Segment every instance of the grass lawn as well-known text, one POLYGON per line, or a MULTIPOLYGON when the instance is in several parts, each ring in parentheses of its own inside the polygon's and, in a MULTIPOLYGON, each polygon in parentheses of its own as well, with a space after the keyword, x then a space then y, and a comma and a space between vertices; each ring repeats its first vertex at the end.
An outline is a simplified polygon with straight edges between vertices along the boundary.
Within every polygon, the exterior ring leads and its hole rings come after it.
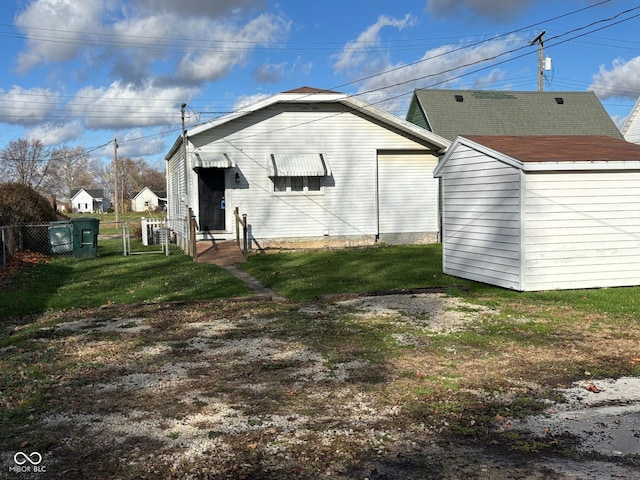
POLYGON ((252 293, 242 282, 216 266, 196 263, 188 256, 174 251, 170 256, 159 254, 123 256, 121 246, 114 243, 98 246, 98 257, 79 260, 72 258, 54 258, 50 262, 24 267, 17 273, 10 284, 0 289, 0 318, 29 315, 35 313, 114 304, 153 303, 157 302, 202 300, 247 295, 252 293))
MULTIPOLYGON (((281 302, 264 298, 152 305, 167 300, 205 300, 250 294, 242 284, 214 265, 196 264, 186 255, 141 255, 125 257, 103 244, 96 259, 58 259, 22 268, 0 294, 0 457, 10 464, 16 452, 42 452, 48 477, 97 479, 192 478, 349 479, 371 477, 374 461, 399 473, 414 461, 416 471, 435 473, 438 478, 479 478, 477 472, 485 470, 484 478, 551 478, 547 458, 582 460, 573 437, 551 432, 540 437, 509 429, 510 421, 545 411, 560 389, 579 381, 640 375, 640 288, 518 293, 441 274, 441 245, 379 246, 371 248, 253 255, 242 267, 291 301, 281 302), (319 295, 450 286, 448 297, 403 295, 394 309, 370 310, 362 303, 314 297, 319 295), (441 307, 416 312, 406 305, 414 299, 441 307), (447 317, 449 328, 437 329, 437 320, 447 317), (108 303, 121 304, 107 309, 94 308, 108 303)), ((639 459, 636 454, 614 457, 615 464, 637 468, 639 459)))
POLYGON ((285 297, 295 299, 308 299, 318 295, 329 294, 373 292, 385 290, 436 287, 468 286, 469 282, 442 273, 441 245, 437 244, 428 245, 390 246, 381 245, 376 247, 281 253, 251 256, 248 263, 240 266, 262 281, 266 285, 285 297))
POLYGON ((442 274, 442 244, 403 246, 381 246, 366 248, 304 252, 290 252, 250 256, 248 263, 240 266, 259 279, 267 286, 285 297, 293 299, 310 299, 322 294, 359 293, 386 290, 437 287, 452 287, 449 292, 486 305, 499 307, 507 310, 542 304, 561 306, 595 314, 602 313, 620 315, 633 319, 640 319, 640 287, 536 292, 516 292, 442 274))

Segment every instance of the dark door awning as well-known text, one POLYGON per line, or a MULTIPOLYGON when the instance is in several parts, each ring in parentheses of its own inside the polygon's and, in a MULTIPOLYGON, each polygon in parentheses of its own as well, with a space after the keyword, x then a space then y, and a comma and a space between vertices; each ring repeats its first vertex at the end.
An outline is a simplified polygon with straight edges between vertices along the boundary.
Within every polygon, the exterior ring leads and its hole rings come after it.
POLYGON ((233 163, 227 153, 220 152, 197 151, 191 154, 192 164, 194 170, 206 168, 229 168, 233 167, 233 163))

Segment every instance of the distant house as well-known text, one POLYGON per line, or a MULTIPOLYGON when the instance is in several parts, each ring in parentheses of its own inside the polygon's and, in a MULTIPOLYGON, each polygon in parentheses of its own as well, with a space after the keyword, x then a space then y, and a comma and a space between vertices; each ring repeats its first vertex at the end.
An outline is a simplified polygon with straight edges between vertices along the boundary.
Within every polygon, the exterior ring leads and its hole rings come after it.
POLYGON ((247 215, 251 240, 258 248, 287 245, 319 246, 372 244, 378 241, 396 243, 436 241, 438 229, 438 181, 432 177, 439 153, 451 143, 445 139, 346 94, 304 87, 269 97, 235 112, 190 129, 186 134, 186 145, 181 135, 167 154, 168 214, 170 218, 186 218, 190 207, 198 224, 197 239, 234 238, 235 228, 234 208, 247 215))
POLYGON ((434 172, 442 181, 442 212, 443 270, 447 274, 521 291, 527 291, 640 285, 640 146, 609 136, 470 136, 458 136, 434 172))
POLYGON ((627 141, 637 144, 640 144, 640 97, 635 104, 621 129, 621 133, 627 141))
POLYGON ((78 213, 103 213, 109 208, 109 201, 104 196, 104 191, 101 189, 80 189, 78 190, 72 190, 70 193, 72 211, 78 213))
POLYGON ((152 212, 166 209, 166 192, 161 192, 155 193, 149 187, 144 186, 137 194, 133 195, 131 202, 131 208, 133 212, 144 212, 148 211, 152 212))
POLYGON ((414 91, 406 117, 407 120, 451 141, 458 135, 603 135, 619 139, 624 138, 613 121, 593 92, 551 92, 419 89, 414 91))

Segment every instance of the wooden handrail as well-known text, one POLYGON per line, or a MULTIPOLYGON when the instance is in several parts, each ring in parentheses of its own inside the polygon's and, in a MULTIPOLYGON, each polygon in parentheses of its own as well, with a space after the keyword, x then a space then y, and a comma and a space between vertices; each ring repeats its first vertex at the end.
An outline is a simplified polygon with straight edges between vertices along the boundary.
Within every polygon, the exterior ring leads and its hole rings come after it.
POLYGON ((236 221, 236 241, 238 246, 240 247, 240 225, 242 225, 242 245, 241 249, 244 256, 246 259, 248 252, 248 230, 247 215, 243 213, 240 217, 239 211, 239 207, 234 207, 234 214, 236 221))

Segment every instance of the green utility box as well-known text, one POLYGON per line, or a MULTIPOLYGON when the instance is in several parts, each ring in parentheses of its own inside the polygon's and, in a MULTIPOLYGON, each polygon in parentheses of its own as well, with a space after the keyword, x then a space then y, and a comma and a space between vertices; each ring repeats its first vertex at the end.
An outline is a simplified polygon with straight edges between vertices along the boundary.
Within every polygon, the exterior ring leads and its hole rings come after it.
POLYGON ((74 258, 93 258, 97 256, 97 250, 99 227, 99 219, 93 218, 74 218, 71 222, 73 225, 73 254, 74 258))
POLYGON ((56 221, 50 223, 48 229, 49 243, 52 254, 65 255, 70 255, 73 251, 73 224, 69 221, 56 221))

